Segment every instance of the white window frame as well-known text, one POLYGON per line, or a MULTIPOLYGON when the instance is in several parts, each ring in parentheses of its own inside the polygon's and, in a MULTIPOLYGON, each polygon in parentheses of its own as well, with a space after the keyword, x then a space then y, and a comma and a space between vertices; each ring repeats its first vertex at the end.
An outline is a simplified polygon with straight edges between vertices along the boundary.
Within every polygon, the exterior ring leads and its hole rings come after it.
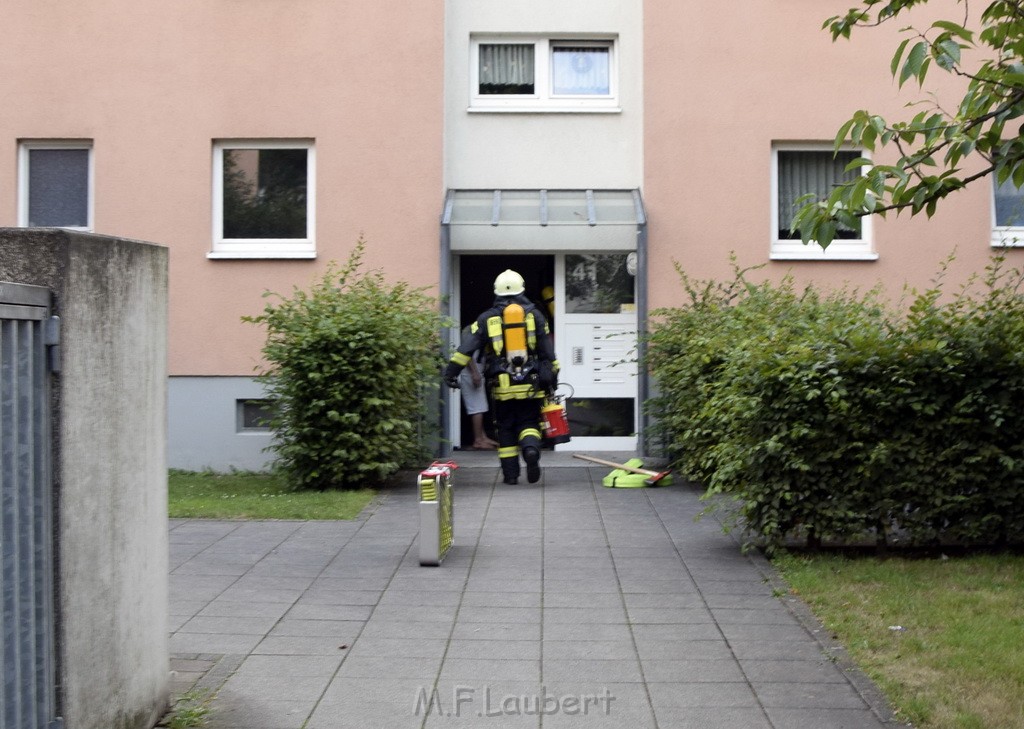
POLYGON ((315 238, 316 224, 316 160, 314 139, 230 139, 232 140, 214 140, 212 154, 212 250, 206 256, 212 259, 263 258, 316 258, 315 238), (235 149, 302 149, 307 151, 306 238, 282 239, 224 239, 223 234, 223 202, 224 198, 223 179, 224 151, 235 149))
MULTIPOLYGON (((997 225, 995 194, 997 186, 995 176, 992 174, 991 187, 991 196, 990 205, 992 226, 991 239, 991 247, 996 248, 1011 248, 1024 247, 1024 224, 1019 225, 1003 226, 997 225)), ((1021 198, 1024 202, 1024 187, 1020 187, 1021 198)))
POLYGON ((621 113, 618 96, 618 38, 609 36, 598 37, 567 35, 548 36, 483 35, 470 37, 470 112, 621 113), (534 45, 534 94, 522 95, 479 94, 480 45, 513 44, 534 45), (605 95, 554 95, 551 62, 553 50, 560 46, 588 46, 608 49, 609 75, 609 93, 605 95))
MULTIPOLYGON (((770 260, 783 260, 833 261, 844 260, 870 261, 878 259, 878 254, 873 250, 872 216, 861 217, 861 239, 834 239, 826 250, 813 241, 805 245, 800 239, 782 239, 778 237, 779 223, 778 205, 779 185, 779 152, 807 152, 834 151, 833 143, 802 143, 778 142, 772 144, 771 169, 770 260)), ((864 150, 851 146, 843 146, 839 151, 854 152, 863 157, 869 157, 864 150)))
POLYGON ((63 229, 87 232, 92 232, 94 228, 94 179, 93 144, 91 140, 69 140, 24 140, 19 143, 18 156, 18 196, 17 223, 19 227, 29 227, 29 201, 30 152, 34 150, 83 150, 88 152, 87 187, 88 200, 86 208, 87 222, 86 226, 58 226, 63 229))

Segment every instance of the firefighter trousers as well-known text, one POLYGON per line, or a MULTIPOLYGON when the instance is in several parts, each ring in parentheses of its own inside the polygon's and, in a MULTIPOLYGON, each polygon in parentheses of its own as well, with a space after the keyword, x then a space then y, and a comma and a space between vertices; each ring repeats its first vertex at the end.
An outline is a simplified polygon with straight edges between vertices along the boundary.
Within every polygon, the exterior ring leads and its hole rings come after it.
POLYGON ((498 451, 503 477, 507 483, 516 481, 520 473, 520 464, 519 455, 523 454, 529 465, 532 458, 535 469, 540 456, 542 436, 540 425, 542 400, 538 398, 499 400, 494 402, 495 429, 499 446, 498 451))

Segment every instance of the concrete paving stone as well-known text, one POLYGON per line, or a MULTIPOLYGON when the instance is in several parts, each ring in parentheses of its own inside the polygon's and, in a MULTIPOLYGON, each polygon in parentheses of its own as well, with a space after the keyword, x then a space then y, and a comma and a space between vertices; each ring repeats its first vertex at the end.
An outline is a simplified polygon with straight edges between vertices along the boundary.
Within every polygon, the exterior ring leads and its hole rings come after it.
POLYGON ((180 576, 190 575, 195 576, 203 575, 210 576, 234 576, 239 577, 250 571, 253 567, 251 563, 245 562, 209 562, 205 560, 196 560, 193 556, 181 563, 175 568, 170 573, 180 576))
POLYGON ((728 644, 736 657, 742 660, 816 660, 823 657, 823 649, 818 642, 809 637, 799 640, 782 641, 772 640, 730 640, 728 644))
POLYGON ((248 601, 293 603, 302 596, 305 588, 297 589, 246 587, 240 587, 232 585, 216 595, 225 600, 244 602, 248 601))
POLYGON ((227 654, 249 654, 262 639, 263 635, 229 634, 187 633, 179 631, 171 635, 169 639, 169 652, 175 654, 186 653, 205 652, 227 654))
POLYGON ((848 682, 817 683, 750 682, 762 704, 767 707, 828 709, 864 709, 868 708, 864 700, 848 682))
POLYGON ((543 626, 543 640, 585 641, 632 640, 632 633, 629 624, 624 623, 550 623, 543 626))
POLYGON ((472 591, 463 593, 461 597, 461 610, 470 607, 501 607, 540 608, 542 600, 542 592, 492 592, 472 591))
POLYGON ((636 559, 641 561, 646 558, 661 559, 681 559, 671 541, 667 540, 657 545, 647 545, 639 547, 628 545, 616 545, 614 551, 614 556, 618 559, 636 559))
POLYGON ((728 644, 720 639, 706 640, 667 640, 656 637, 637 636, 635 641, 637 652, 641 661, 662 659, 679 660, 705 659, 712 660, 724 660, 733 658, 733 654, 728 644))
MULTIPOLYGON (((481 575, 471 575, 465 583, 466 592, 486 592, 490 593, 497 592, 507 589, 511 585, 507 579, 494 579, 481 572, 481 575)), ((515 586, 518 591, 539 593, 547 587, 539 576, 523 576, 515 581, 515 586)))
POLYGON ((553 593, 571 593, 575 594, 588 593, 620 593, 621 588, 617 581, 608 577, 596 578, 589 578, 585 576, 577 576, 570 579, 543 579, 543 590, 545 595, 553 593))
POLYGON ((543 612, 543 619, 545 626, 560 623, 567 623, 576 624, 580 623, 601 624, 622 624, 628 622, 625 609, 621 604, 616 607, 596 607, 590 608, 568 607, 549 607, 545 605, 543 612))
MULTIPOLYGON (((325 690, 317 708, 316 714, 331 708, 342 711, 349 710, 357 712, 361 706, 373 710, 389 707, 397 721, 404 716, 411 717, 417 715, 416 709, 420 708, 420 718, 428 702, 433 688, 435 676, 425 680, 417 678, 391 678, 378 676, 365 678, 351 677, 343 677, 339 675, 334 678, 325 690)), ((326 721, 326 717, 320 716, 317 721, 326 721)), ((336 710, 331 715, 338 715, 336 710)))
POLYGON ((734 659, 707 659, 686 658, 682 659, 645 659, 640 662, 646 682, 744 682, 746 678, 738 662, 734 659))
POLYGON ((559 660, 636 660, 637 652, 632 640, 607 640, 603 641, 593 640, 575 641, 553 640, 544 639, 542 643, 543 655, 545 659, 559 660))
POLYGON ((769 604, 759 608, 712 608, 711 613, 720 625, 770 625, 777 626, 792 625, 795 619, 792 613, 781 602, 774 605, 769 604))
POLYGON ((740 664, 749 681, 753 683, 766 683, 770 682, 787 683, 807 682, 812 683, 832 683, 847 682, 846 677, 838 666, 822 657, 816 660, 741 660, 740 664))
POLYGON ((589 592, 585 593, 561 592, 545 592, 543 602, 545 609, 556 608, 570 608, 574 609, 589 608, 623 608, 623 599, 621 594, 617 592, 589 592))
POLYGON ((198 614, 204 617, 268 617, 279 618, 288 611, 290 604, 282 602, 240 602, 228 600, 211 600, 198 614))
POLYGON ((760 583, 763 579, 763 575, 757 567, 747 562, 733 565, 727 570, 696 567, 688 563, 689 570, 694 579, 703 582, 749 582, 760 583))
POLYGON ((340 646, 349 645, 354 638, 340 638, 329 636, 268 636, 252 649, 252 654, 275 655, 320 655, 332 656, 339 655, 344 649, 340 646))
POLYGON ((360 634, 366 624, 362 621, 336 620, 310 620, 286 618, 277 622, 267 634, 270 637, 330 637, 352 641, 360 634))
POLYGON ((656 713, 660 707, 758 707, 757 697, 746 682, 670 682, 658 683, 648 682, 647 686, 656 713))
POLYGON ((210 603, 206 600, 176 599, 172 596, 168 606, 169 614, 173 615, 190 617, 200 612, 210 603))
MULTIPOLYGON (((417 572, 412 574, 396 575, 387 588, 406 591, 447 591, 460 590, 468 583, 464 574, 454 575, 447 572, 443 563, 440 567, 419 567, 417 572)), ((470 577, 468 581, 472 583, 474 578, 470 577)))
POLYGON ((416 607, 435 606, 458 606, 462 598, 463 593, 459 590, 436 591, 432 590, 409 590, 391 589, 381 595, 378 604, 380 606, 412 606, 416 607))
POLYGON ((224 617, 200 616, 193 618, 186 623, 181 632, 188 633, 209 633, 220 634, 229 633, 240 634, 265 635, 272 629, 277 621, 277 617, 242 617, 238 616, 224 617))
POLYGON ((882 729, 892 724, 883 724, 874 713, 865 709, 798 709, 767 707, 766 711, 775 729, 882 729))
POLYGON ((512 623, 504 622, 484 623, 480 622, 466 623, 457 621, 451 635, 451 639, 464 640, 540 640, 541 634, 541 627, 539 623, 512 623))
POLYGON ((440 622, 450 625, 455 619, 458 605, 424 606, 396 605, 378 605, 373 609, 372 616, 375 621, 384 621, 396 623, 405 622, 440 622))
POLYGON ((623 592, 622 597, 628 610, 643 609, 677 609, 696 608, 704 605, 703 597, 695 590, 688 592, 650 593, 623 592))
POLYGON ((236 674, 227 679, 218 692, 219 694, 230 695, 246 700, 286 701, 286 700, 307 702, 310 707, 318 700, 330 680, 330 676, 297 676, 283 675, 273 676, 245 674, 240 676, 236 674))
POLYGON ((531 660, 540 661, 542 652, 542 643, 538 640, 472 640, 454 639, 449 642, 445 657, 452 659, 478 659, 489 658, 497 660, 531 660))
POLYGON ((646 608, 632 607, 627 609, 627 615, 632 624, 678 624, 709 623, 713 622, 712 612, 701 606, 693 607, 657 608, 646 608))
POLYGON ((805 640, 808 635, 807 630, 793 619, 787 624, 753 624, 720 622, 719 626, 722 632, 728 640, 744 641, 759 640, 777 641, 790 640, 796 641, 805 640))
POLYGON ((542 612, 540 607, 509 607, 487 606, 468 606, 463 604, 458 611, 458 623, 507 623, 511 624, 526 623, 537 623, 541 620, 542 612))
POLYGON ((725 594, 714 594, 703 596, 709 608, 756 609, 766 609, 773 610, 779 605, 785 606, 785 599, 771 595, 747 595, 725 594))
POLYGON ((447 639, 434 639, 380 638, 375 637, 357 640, 351 647, 349 651, 349 656, 370 656, 412 658, 439 658, 444 655, 447 643, 447 639))
MULTIPOLYGON (((768 719, 762 709, 754 707, 748 708, 713 707, 656 707, 654 709, 659 727, 670 727, 674 729, 774 729, 773 725, 768 719)), ((829 724, 816 725, 813 729, 829 729, 829 724)))
POLYGON ((697 581, 697 585, 703 595, 719 595, 724 594, 773 596, 773 588, 762 582, 753 583, 740 581, 729 581, 717 580, 715 581, 697 581))
POLYGON ((638 575, 625 575, 619 574, 620 588, 622 592, 642 592, 651 594, 672 593, 692 593, 695 589, 694 585, 689 578, 678 578, 660 579, 638 575))
POLYGON ((452 631, 453 622, 422 622, 408 621, 398 622, 372 619, 365 624, 365 626, 360 634, 361 639, 378 638, 392 638, 413 639, 417 638, 438 639, 447 639, 452 631))
POLYGON ((341 577, 332 573, 329 566, 320 575, 315 586, 307 594, 320 587, 325 590, 338 591, 367 592, 381 592, 389 586, 390 578, 361 578, 357 579, 341 577))
POLYGON ((637 640, 648 639, 674 641, 721 640, 721 634, 717 625, 710 623, 664 624, 636 624, 631 627, 637 640))
POLYGON ((235 676, 242 677, 256 676, 323 677, 330 677, 336 672, 343 659, 344 655, 326 656, 314 656, 248 655, 235 671, 235 676))
POLYGON ((323 570, 324 565, 319 563, 314 564, 308 563, 299 563, 277 560, 266 558, 248 570, 247 574, 255 577, 270 578, 279 576, 292 577, 318 578, 323 570))
POLYGON ((300 598, 290 609, 286 614, 289 619, 324 620, 367 620, 374 610, 374 605, 321 604, 308 602, 300 598))
POLYGON ((347 657, 337 672, 337 680, 356 678, 413 679, 425 685, 433 683, 441 669, 442 661, 441 657, 423 658, 405 658, 370 656, 361 655, 347 657))
POLYGON ((300 729, 314 706, 310 702, 291 700, 272 701, 266 700, 252 700, 241 697, 232 697, 226 694, 221 694, 214 700, 207 729, 300 729))
POLYGON ((379 590, 353 590, 341 588, 331 588, 318 584, 305 591, 298 602, 305 604, 334 605, 371 606, 378 604, 386 593, 379 590))
POLYGON ((490 659, 446 657, 441 670, 440 679, 450 681, 456 680, 475 681, 483 680, 492 681, 512 681, 539 682, 541 677, 541 664, 540 660, 518 659, 490 659))
POLYGON ((627 659, 568 659, 550 658, 545 654, 542 664, 544 680, 548 682, 573 681, 596 683, 602 682, 607 683, 638 682, 642 681, 639 661, 634 657, 627 659))

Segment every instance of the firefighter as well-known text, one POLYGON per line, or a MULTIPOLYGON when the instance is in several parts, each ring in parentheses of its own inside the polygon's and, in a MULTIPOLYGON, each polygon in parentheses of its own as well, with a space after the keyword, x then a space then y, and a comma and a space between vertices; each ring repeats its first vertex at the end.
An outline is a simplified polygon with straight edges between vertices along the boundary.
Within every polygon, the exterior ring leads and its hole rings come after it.
POLYGON ((523 277, 515 271, 505 269, 494 281, 495 303, 472 323, 444 371, 444 380, 450 387, 458 388, 458 374, 468 364, 471 353, 479 349, 485 352, 484 373, 493 401, 499 457, 504 483, 512 485, 518 483, 521 456, 525 463, 528 483, 536 483, 541 477, 540 459, 542 436, 540 427, 542 405, 546 394, 552 393, 557 385, 558 364, 551 341, 547 318, 524 294, 525 286, 523 277))

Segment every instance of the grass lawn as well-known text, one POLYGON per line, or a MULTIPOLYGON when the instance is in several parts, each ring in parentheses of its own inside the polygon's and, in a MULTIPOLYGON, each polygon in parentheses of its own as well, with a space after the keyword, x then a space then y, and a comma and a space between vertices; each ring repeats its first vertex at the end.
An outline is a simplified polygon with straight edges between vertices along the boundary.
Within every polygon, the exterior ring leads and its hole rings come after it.
POLYGON ((1004 555, 925 559, 891 558, 851 558, 827 555, 809 557, 784 554, 773 560, 793 589, 848 650, 853 658, 887 695, 901 718, 918 727, 971 729, 1024 727, 1024 557, 1004 555))
POLYGON ((169 475, 169 516, 173 518, 334 520, 354 519, 377 493, 371 489, 324 491, 294 491, 289 489, 280 477, 272 474, 247 473, 215 474, 170 470, 169 475))

